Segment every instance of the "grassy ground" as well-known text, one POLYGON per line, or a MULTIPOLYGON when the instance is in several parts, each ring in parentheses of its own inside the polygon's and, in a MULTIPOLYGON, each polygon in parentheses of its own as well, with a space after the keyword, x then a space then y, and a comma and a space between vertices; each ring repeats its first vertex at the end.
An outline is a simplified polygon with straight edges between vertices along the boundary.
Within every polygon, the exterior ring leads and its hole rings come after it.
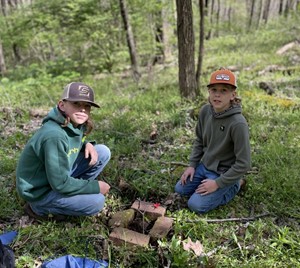
MULTIPOLYGON (((145 71, 140 85, 132 83, 130 77, 122 77, 117 74, 101 78, 89 77, 82 78, 72 73, 54 79, 44 75, 36 79, 30 78, 24 81, 13 81, 3 78, 0 83, 1 101, 0 132, 0 232, 15 230, 20 233, 12 245, 16 256, 17 267, 38 267, 45 259, 66 254, 81 255, 87 254, 92 258, 103 257, 104 251, 91 243, 85 248, 88 237, 100 241, 107 238, 110 231, 107 226, 107 221, 114 212, 127 208, 136 198, 162 203, 172 191, 188 159, 194 134, 197 113, 204 100, 192 102, 180 99, 177 80, 177 69, 172 67, 166 68, 159 66, 151 73, 145 71), (101 176, 113 186, 103 212, 96 217, 71 219, 66 223, 47 222, 39 223, 33 222, 24 215, 22 208, 23 202, 17 198, 14 186, 15 169, 20 152, 28 139, 39 125, 43 116, 58 100, 63 86, 70 80, 80 80, 92 85, 97 93, 97 99, 103 108, 92 111, 96 127, 90 138, 109 146, 112 152, 111 162, 101 176), (120 181, 127 182, 127 188, 121 190, 120 181)), ((277 55, 275 51, 295 38, 300 29, 286 21, 285 26, 273 25, 259 33, 221 38, 207 44, 201 88, 206 95, 205 85, 212 70, 222 66, 236 66, 239 86, 239 94, 243 100, 243 109, 250 126, 252 153, 252 169, 247 176, 247 191, 239 195, 229 204, 204 215, 197 215, 188 211, 181 202, 168 207, 167 215, 174 218, 174 228, 167 238, 146 249, 117 248, 109 243, 107 250, 111 267, 299 267, 300 245, 299 225, 300 213, 299 189, 300 99, 299 65, 300 49, 296 47, 282 55, 277 55), (189 237, 193 242, 200 241, 206 254, 200 257, 183 249, 183 244, 189 237), (260 82, 270 82, 276 93, 270 96, 258 86, 260 82), (268 72, 266 66, 275 65, 293 70, 288 73, 279 69, 268 72), (232 218, 249 218, 248 220, 224 221, 232 218), (209 222, 213 219, 220 219, 216 222, 209 222)))

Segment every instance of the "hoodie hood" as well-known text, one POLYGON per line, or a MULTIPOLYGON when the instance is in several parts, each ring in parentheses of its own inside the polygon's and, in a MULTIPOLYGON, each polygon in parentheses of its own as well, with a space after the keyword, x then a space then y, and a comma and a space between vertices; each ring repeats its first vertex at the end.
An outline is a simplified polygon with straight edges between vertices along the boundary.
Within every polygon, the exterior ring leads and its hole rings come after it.
POLYGON ((64 124, 66 118, 65 118, 59 110, 57 106, 53 108, 47 115, 44 119, 43 118, 42 124, 44 124, 50 120, 54 121, 60 124, 64 124))
POLYGON ((239 104, 235 104, 233 105, 224 111, 219 113, 216 113, 214 110, 212 105, 210 106, 213 117, 217 119, 221 118, 225 118, 231 116, 235 114, 241 114, 242 112, 242 108, 239 104))
MULTIPOLYGON (((53 121, 59 124, 60 125, 64 125, 66 119, 65 117, 58 108, 57 106, 53 108, 43 120, 42 122, 43 126, 46 122, 53 121)), ((81 135, 82 131, 85 131, 86 129, 85 125, 81 125, 76 128, 71 124, 73 123, 68 123, 68 125, 64 127, 68 129, 71 131, 76 135, 81 135)))

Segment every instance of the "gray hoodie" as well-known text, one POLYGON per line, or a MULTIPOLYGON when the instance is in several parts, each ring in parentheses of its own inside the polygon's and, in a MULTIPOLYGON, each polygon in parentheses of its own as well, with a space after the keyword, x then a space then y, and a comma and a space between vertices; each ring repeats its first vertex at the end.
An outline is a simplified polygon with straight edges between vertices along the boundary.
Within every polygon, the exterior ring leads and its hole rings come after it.
POLYGON ((234 105, 227 110, 221 113, 215 113, 212 106, 210 104, 206 104, 201 108, 196 128, 196 138, 194 142, 192 152, 190 156, 190 166, 196 168, 201 161, 208 170, 216 172, 221 175, 216 179, 217 185, 221 188, 231 185, 238 181, 250 168, 251 164, 249 134, 249 129, 246 120, 242 114, 242 109, 240 105, 234 105))

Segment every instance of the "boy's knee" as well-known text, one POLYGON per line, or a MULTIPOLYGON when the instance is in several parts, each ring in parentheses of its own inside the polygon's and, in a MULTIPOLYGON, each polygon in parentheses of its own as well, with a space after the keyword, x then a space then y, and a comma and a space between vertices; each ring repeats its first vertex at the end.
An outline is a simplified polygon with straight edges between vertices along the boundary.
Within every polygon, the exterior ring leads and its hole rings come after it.
POLYGON ((102 145, 96 145, 95 147, 98 154, 98 161, 103 164, 107 164, 111 157, 111 152, 109 148, 105 145, 104 145, 100 144, 102 145))
POLYGON ((180 183, 179 181, 175 186, 174 191, 175 189, 175 192, 181 195, 183 194, 183 188, 181 184, 180 183))
POLYGON ((191 197, 188 201, 188 206, 190 210, 200 214, 208 213, 207 212, 213 209, 213 207, 206 205, 208 204, 203 204, 200 202, 195 202, 191 197))
POLYGON ((97 152, 101 155, 106 156, 109 160, 111 156, 111 152, 110 150, 106 145, 102 144, 99 144, 95 145, 97 152))
POLYGON ((98 198, 95 206, 98 212, 100 212, 103 208, 105 203, 105 199, 104 195, 100 194, 99 193, 99 198, 98 198))
POLYGON ((101 194, 99 194, 99 196, 93 200, 94 201, 90 203, 90 205, 89 209, 86 210, 86 215, 94 215, 100 212, 104 207, 105 201, 105 197, 101 194))

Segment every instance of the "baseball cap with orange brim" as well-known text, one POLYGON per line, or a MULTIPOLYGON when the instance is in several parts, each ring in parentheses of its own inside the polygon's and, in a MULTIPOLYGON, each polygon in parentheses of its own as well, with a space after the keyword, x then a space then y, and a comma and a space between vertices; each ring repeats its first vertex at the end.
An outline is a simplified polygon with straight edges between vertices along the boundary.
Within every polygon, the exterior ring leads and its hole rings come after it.
POLYGON ((216 84, 227 84, 232 86, 237 89, 236 78, 235 76, 230 70, 222 68, 212 73, 211 75, 209 84, 206 86, 210 86, 216 84))

